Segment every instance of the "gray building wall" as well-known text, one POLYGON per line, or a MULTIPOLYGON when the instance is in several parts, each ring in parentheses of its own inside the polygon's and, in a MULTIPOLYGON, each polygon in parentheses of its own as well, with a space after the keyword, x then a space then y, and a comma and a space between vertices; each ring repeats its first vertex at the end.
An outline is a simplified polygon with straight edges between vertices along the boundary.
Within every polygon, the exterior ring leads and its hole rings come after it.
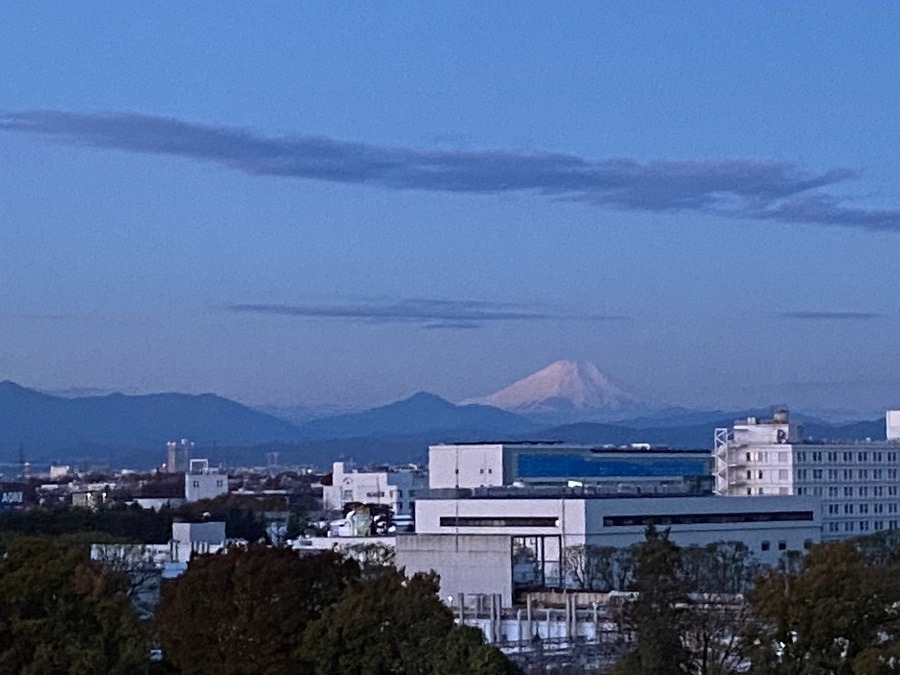
POLYGON ((440 595, 445 603, 452 604, 460 593, 489 594, 496 593, 501 594, 504 606, 512 606, 512 591, 511 541, 509 536, 487 535, 443 535, 411 534, 397 536, 396 551, 396 563, 399 568, 405 568, 407 573, 435 571, 440 575, 440 595))

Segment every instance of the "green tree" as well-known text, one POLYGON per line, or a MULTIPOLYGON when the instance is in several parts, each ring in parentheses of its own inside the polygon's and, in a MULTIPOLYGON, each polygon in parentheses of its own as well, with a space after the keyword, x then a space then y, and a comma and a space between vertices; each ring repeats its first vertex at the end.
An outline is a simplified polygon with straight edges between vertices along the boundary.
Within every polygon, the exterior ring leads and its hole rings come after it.
POLYGON ((671 675, 689 672, 690 654, 683 644, 683 637, 687 630, 685 610, 688 603, 688 586, 681 573, 681 551, 668 537, 668 532, 659 532, 651 525, 646 529, 645 540, 633 549, 635 562, 633 588, 639 595, 625 607, 625 622, 636 634, 636 648, 619 662, 614 671, 618 675, 671 675))
POLYGON ((147 632, 132 611, 127 596, 127 585, 123 576, 112 572, 91 561, 85 553, 46 538, 29 537, 11 541, 0 561, 0 672, 45 675, 60 673, 140 673, 146 671, 148 664, 149 640, 147 632))
POLYGON ((847 540, 813 546, 804 559, 766 574, 748 594, 754 616, 746 637, 747 652, 759 672, 778 674, 827 673, 837 675, 863 675, 897 671, 878 669, 889 665, 878 657, 896 655, 899 632, 897 609, 900 605, 900 586, 897 582, 897 569, 876 565, 860 551, 856 541, 847 540))
POLYGON ((192 558, 185 573, 164 589, 157 613, 160 641, 165 657, 186 675, 214 672, 222 674, 274 674, 298 672, 299 642, 306 625, 339 599, 346 588, 360 577, 357 563, 331 551, 303 557, 293 550, 251 545, 245 548, 234 547, 219 553, 192 558))
POLYGON ((485 645, 480 630, 455 626, 451 611, 439 600, 437 579, 434 575, 417 574, 408 579, 399 571, 381 575, 349 588, 339 602, 325 610, 319 619, 309 624, 303 638, 302 656, 310 671, 318 675, 342 675, 349 672, 364 675, 400 674, 419 675, 502 675, 516 673, 517 669, 495 648, 485 645))

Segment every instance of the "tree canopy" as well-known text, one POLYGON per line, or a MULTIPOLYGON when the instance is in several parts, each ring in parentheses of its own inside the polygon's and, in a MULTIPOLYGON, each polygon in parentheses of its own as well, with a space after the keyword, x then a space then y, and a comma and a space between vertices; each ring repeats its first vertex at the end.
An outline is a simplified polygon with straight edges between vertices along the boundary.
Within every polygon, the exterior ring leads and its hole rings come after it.
POLYGON ((46 538, 26 537, 10 541, 4 556, 0 557, 0 672, 45 675, 60 673, 144 673, 148 667, 149 637, 132 610, 127 597, 125 577, 114 573, 91 561, 85 553, 46 538))
POLYGON ((251 545, 245 548, 235 547, 220 553, 194 557, 184 573, 164 590, 156 613, 161 645, 166 658, 186 674, 216 672, 224 674, 251 673, 268 674, 298 672, 299 643, 306 625, 339 599, 344 590, 359 578, 359 565, 332 551, 312 556, 301 556, 289 549, 251 545))
POLYGON ((364 675, 385 675, 391 673, 414 675, 504 675, 519 672, 496 648, 485 645, 481 630, 469 627, 456 627, 451 611, 439 600, 437 577, 418 573, 407 579, 400 571, 381 575, 347 589, 340 601, 325 610, 321 617, 308 626, 303 642, 303 659, 315 675, 341 675, 345 673, 364 675))

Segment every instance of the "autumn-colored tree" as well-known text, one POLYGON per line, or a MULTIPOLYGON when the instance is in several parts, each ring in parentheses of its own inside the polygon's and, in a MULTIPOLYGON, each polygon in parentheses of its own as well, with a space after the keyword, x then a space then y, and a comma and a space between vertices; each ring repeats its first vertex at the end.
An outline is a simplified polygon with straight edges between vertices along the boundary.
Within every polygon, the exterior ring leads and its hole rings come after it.
POLYGON ((410 675, 508 675, 519 671, 495 648, 485 645, 483 636, 477 628, 455 626, 451 611, 439 600, 437 578, 433 575, 416 574, 409 579, 399 572, 382 574, 348 589, 340 601, 325 610, 320 618, 307 627, 302 646, 302 658, 311 673, 318 675, 341 675, 348 673, 367 675, 405 674, 410 675))
POLYGON ((165 657, 186 675, 215 672, 223 675, 244 673, 273 674, 302 672, 298 664, 300 640, 306 625, 339 599, 346 588, 359 579, 359 565, 334 552, 303 556, 292 550, 252 545, 245 548, 235 547, 216 554, 202 555, 192 559, 186 572, 164 589, 157 613, 160 641, 165 657))
POLYGON ((39 675, 57 673, 144 673, 148 667, 149 636, 131 609, 124 577, 90 560, 86 553, 46 538, 29 537, 10 541, 0 561, 0 672, 39 675))

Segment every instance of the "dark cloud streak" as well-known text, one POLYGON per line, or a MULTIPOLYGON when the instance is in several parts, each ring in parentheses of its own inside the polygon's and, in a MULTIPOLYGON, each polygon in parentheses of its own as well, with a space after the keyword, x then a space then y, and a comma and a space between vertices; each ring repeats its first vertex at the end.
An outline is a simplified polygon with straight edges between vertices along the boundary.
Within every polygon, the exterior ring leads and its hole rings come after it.
POLYGON ((796 311, 794 312, 787 312, 780 315, 782 319, 805 321, 866 321, 876 319, 883 318, 882 314, 867 312, 817 311, 796 311))
POLYGON ((852 201, 833 192, 835 186, 858 176, 846 168, 810 173, 787 161, 734 159, 694 161, 608 159, 597 162, 569 154, 396 148, 310 136, 262 137, 245 129, 205 126, 168 118, 137 114, 83 114, 54 111, 24 111, 0 115, 0 129, 49 136, 63 141, 143 153, 162 154, 221 164, 250 175, 286 177, 377 186, 388 189, 483 194, 523 191, 584 201, 605 207, 632 211, 709 213, 739 218, 850 227, 882 231, 900 231, 900 209, 880 210, 856 206, 852 201))
POLYGON ((421 324, 428 329, 466 329, 477 328, 486 323, 534 321, 625 321, 628 317, 613 315, 582 315, 541 312, 530 310, 520 305, 479 301, 451 300, 407 299, 389 303, 333 304, 287 305, 283 304, 234 304, 224 307, 229 312, 312 318, 326 318, 361 321, 371 323, 395 322, 421 324))

